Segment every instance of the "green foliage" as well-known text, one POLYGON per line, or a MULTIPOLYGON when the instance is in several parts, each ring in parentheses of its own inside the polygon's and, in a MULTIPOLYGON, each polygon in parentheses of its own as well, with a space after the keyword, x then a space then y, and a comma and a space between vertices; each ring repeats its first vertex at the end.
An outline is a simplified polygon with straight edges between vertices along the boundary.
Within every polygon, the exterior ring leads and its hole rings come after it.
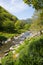
MULTIPOLYGON (((20 52, 18 57, 17 59, 16 57, 16 60, 13 59, 11 51, 8 55, 9 56, 4 57, 2 60, 2 65, 25 65, 23 64, 28 65, 43 65, 43 35, 42 35, 38 37, 35 37, 30 40, 25 41, 25 44, 24 45, 20 45, 22 46, 17 49, 19 50, 16 50, 16 52, 20 52), (21 50, 22 51, 20 51, 20 50, 21 50)), ((22 30, 26 29, 27 30, 28 29, 29 31, 28 27, 29 29, 30 25, 26 23, 25 25, 24 22, 22 22, 19 20, 14 16, 10 14, 4 9, 1 7, 0 8, 0 31, 3 30, 7 32, 14 32, 16 28, 16 32, 17 30, 20 34, 21 33, 21 29, 24 29, 22 30), (16 23, 16 21, 17 21, 17 22, 16 23)), ((32 20, 36 22, 33 22, 32 26, 34 29, 38 29, 38 31, 41 30, 43 30, 43 0, 24 0, 24 2, 30 5, 31 5, 37 10, 42 9, 37 13, 39 14, 34 16, 36 17, 32 20), (41 10, 42 10, 42 11, 41 12, 41 10)), ((0 38, 2 41, 4 37, 0 36, 0 38)))
POLYGON ((15 26, 17 30, 25 28, 24 27, 25 23, 19 20, 15 23, 15 26))
POLYGON ((42 31, 43 29, 43 10, 39 11, 35 11, 35 12, 32 19, 33 23, 31 25, 31 30, 40 31, 42 31))
POLYGON ((36 10, 43 9, 43 0, 23 0, 24 2, 31 6, 33 6, 33 8, 38 9, 36 10))
POLYGON ((0 34, 0 46, 4 45, 2 43, 2 41, 6 41, 8 39, 4 36, 1 36, 0 34))
POLYGON ((0 41, 4 41, 8 39, 7 38, 3 36, 0 36, 0 41))
POLYGON ((43 36, 41 36, 33 38, 29 41, 27 41, 28 45, 23 49, 22 50, 20 53, 20 54, 16 61, 15 65, 25 65, 23 64, 28 65, 43 65, 43 36))
POLYGON ((40 36, 38 37, 38 36, 31 38, 30 40, 29 39, 25 41, 25 44, 21 46, 21 48, 19 48, 20 49, 22 48, 22 50, 19 52, 19 56, 15 60, 13 59, 12 54, 11 52, 8 54, 8 56, 7 56, 2 59, 2 65, 24 65, 25 64, 25 65, 43 65, 43 35, 40 36), (24 46, 25 45, 25 46, 24 46), (24 47, 23 46, 24 46, 24 47))
POLYGON ((32 24, 25 24, 24 28, 27 30, 29 30, 31 25, 32 24))
POLYGON ((18 20, 17 17, 12 15, 8 12, 2 7, 0 5, 0 31, 2 31, 10 33, 16 32, 20 34, 21 32, 22 34, 23 30, 28 30, 29 26, 28 27, 28 22, 30 24, 31 19, 25 20, 26 21, 22 20, 18 20))
POLYGON ((23 0, 23 1, 37 10, 37 11, 33 17, 34 17, 33 20, 33 25, 32 23, 31 29, 32 29, 36 31, 40 31, 41 35, 43 33, 41 32, 43 29, 43 0, 23 0))
POLYGON ((7 32, 5 31, 12 32, 13 32, 15 28, 14 27, 15 22, 18 20, 17 17, 12 15, 8 12, 2 7, 0 5, 0 31, 4 31, 7 32))
POLYGON ((14 65, 14 60, 12 56, 12 55, 11 51, 6 58, 5 56, 2 60, 2 65, 14 65))
POLYGON ((8 20, 4 22, 3 23, 3 27, 4 31, 9 32, 14 32, 15 26, 14 27, 14 22, 13 22, 9 20, 8 20))

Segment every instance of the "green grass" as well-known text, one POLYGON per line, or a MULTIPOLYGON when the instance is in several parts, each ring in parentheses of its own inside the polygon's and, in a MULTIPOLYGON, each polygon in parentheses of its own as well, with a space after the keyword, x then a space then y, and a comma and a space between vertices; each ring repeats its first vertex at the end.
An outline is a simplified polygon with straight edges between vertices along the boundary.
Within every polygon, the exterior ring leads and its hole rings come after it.
POLYGON ((0 36, 3 36, 7 38, 10 38, 14 36, 18 36, 20 34, 14 33, 10 33, 0 32, 0 36))
POLYGON ((40 39, 41 38, 43 38, 43 35, 39 36, 37 36, 30 38, 26 39, 22 44, 19 44, 19 46, 16 50, 15 48, 16 53, 20 53, 22 49, 24 49, 27 45, 28 47, 28 43, 29 45, 33 40, 33 42, 40 39))
MULTIPOLYGON (((43 53, 43 35, 39 35, 41 36, 36 36, 30 39, 26 39, 23 43, 24 44, 20 45, 16 50, 15 48, 16 53, 19 53, 19 56, 15 59, 13 59, 17 61, 14 61, 14 63, 14 65, 25 65, 23 64, 28 65, 42 65, 43 61, 43 57, 42 59, 43 53)), ((8 60, 9 63, 10 61, 12 62, 14 60, 11 60, 10 59, 11 58, 10 54, 8 57, 7 55, 8 58, 5 60, 4 59, 7 57, 4 58, 3 59, 4 62, 2 62, 2 64, 3 65, 3 63, 6 63, 4 65, 6 65, 8 60), (9 56, 10 56, 10 57, 9 59, 9 56)), ((9 64, 9 65, 10 65, 11 64, 9 64)))
POLYGON ((26 44, 25 47, 20 50, 19 55, 16 59, 15 65, 25 65, 23 64, 28 65, 43 65, 43 35, 39 35, 41 36, 36 36, 30 39, 31 40, 27 39, 28 40, 24 43, 26 44))

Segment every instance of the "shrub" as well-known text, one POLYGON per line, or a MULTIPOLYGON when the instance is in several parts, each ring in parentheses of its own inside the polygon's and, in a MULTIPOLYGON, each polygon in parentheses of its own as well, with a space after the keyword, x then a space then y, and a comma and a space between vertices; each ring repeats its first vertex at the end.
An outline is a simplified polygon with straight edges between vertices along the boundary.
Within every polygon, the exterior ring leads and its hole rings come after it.
POLYGON ((38 37, 31 39, 33 40, 30 40, 29 44, 21 51, 19 56, 17 60, 16 61, 15 65, 25 65, 23 64, 28 65, 43 65, 43 37, 42 36, 40 37, 36 38, 38 37))
POLYGON ((11 51, 8 55, 9 56, 4 57, 2 60, 2 65, 14 65, 14 60, 12 56, 12 55, 11 51))

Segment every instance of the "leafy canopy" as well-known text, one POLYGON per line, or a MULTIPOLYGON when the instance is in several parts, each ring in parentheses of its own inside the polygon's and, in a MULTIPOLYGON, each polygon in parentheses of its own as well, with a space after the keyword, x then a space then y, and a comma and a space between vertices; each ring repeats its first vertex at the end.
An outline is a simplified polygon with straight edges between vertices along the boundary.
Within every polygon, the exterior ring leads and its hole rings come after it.
POLYGON ((32 21, 34 23, 31 24, 31 28, 29 29, 33 30, 37 31, 36 30, 38 31, 42 31, 43 29, 43 10, 39 11, 35 11, 34 16, 33 14, 32 21))
POLYGON ((33 8, 37 9, 35 10, 43 9, 43 0, 23 0, 24 2, 31 6, 33 6, 33 8))

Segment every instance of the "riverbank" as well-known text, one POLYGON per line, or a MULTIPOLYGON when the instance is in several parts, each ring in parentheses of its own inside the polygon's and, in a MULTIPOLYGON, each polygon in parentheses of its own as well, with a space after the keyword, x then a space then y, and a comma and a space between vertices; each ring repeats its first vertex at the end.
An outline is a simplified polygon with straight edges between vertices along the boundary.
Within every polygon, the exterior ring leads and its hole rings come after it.
MULTIPOLYGON (((3 53, 6 54, 4 52, 7 50, 11 49, 9 48, 23 42, 28 36, 29 38, 30 32, 28 31, 24 33, 23 33, 20 35, 16 37, 14 35, 12 39, 10 37, 9 39, 5 41, 4 45, 0 48, 0 58, 2 54, 3 55, 3 53)), ((7 51, 6 53, 8 53, 7 51)), ((3 57, 3 56, 2 56, 2 57, 3 57)))

